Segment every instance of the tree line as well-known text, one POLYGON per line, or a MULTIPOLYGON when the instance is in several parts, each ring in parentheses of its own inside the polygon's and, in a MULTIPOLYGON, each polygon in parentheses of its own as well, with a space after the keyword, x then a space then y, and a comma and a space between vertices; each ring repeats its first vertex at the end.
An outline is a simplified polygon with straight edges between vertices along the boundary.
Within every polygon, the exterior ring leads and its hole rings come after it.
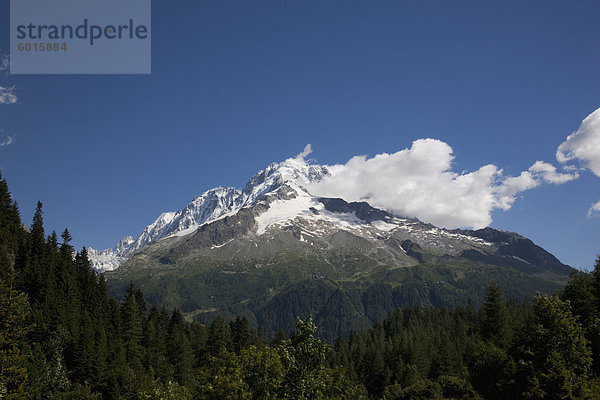
POLYGON ((329 344, 315 335, 316 327, 311 317, 296 321, 296 330, 267 338, 261 328, 252 326, 244 316, 227 321, 219 317, 207 325, 187 320, 181 311, 148 307, 142 292, 131 283, 124 297, 118 300, 108 295, 105 280, 91 269, 85 248, 75 252, 68 229, 59 236, 44 230, 42 204, 38 203, 30 229, 22 224, 16 202, 12 200, 6 181, 0 177, 0 399, 510 399, 594 399, 600 391, 600 257, 591 273, 575 272, 562 292, 551 296, 541 294, 525 303, 506 301, 496 284, 490 284, 485 304, 477 309, 469 305, 453 308, 399 307, 372 328, 354 332, 329 344))

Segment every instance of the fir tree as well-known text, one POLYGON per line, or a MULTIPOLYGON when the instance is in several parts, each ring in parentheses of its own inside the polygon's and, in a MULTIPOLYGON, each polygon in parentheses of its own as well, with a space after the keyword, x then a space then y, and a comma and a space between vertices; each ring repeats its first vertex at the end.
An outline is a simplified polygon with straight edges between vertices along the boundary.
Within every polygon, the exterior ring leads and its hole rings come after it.
POLYGON ((221 316, 217 316, 213 321, 210 327, 207 344, 210 354, 215 355, 219 354, 223 350, 227 350, 231 349, 231 331, 229 326, 221 316))
POLYGON ((189 337, 183 316, 180 311, 177 309, 173 311, 169 325, 169 329, 167 339, 167 359, 173 367, 173 376, 177 382, 183 385, 189 384, 192 377, 192 369, 194 362, 192 348, 189 341, 189 337))
POLYGON ((495 342, 499 347, 505 347, 508 343, 509 337, 508 316, 505 304, 503 300, 501 291, 495 282, 493 282, 489 285, 486 300, 482 308, 483 315, 481 323, 481 334, 483 339, 495 342))
POLYGON ((143 336, 143 317, 140 313, 140 309, 136 299, 136 292, 133 283, 130 283, 127 293, 121 306, 121 332, 126 360, 134 371, 140 371, 143 354, 142 340, 143 336))
POLYGON ((232 340, 232 346, 235 353, 239 355, 241 350, 249 347, 251 340, 251 329, 247 318, 238 316, 235 320, 230 323, 230 328, 232 340))

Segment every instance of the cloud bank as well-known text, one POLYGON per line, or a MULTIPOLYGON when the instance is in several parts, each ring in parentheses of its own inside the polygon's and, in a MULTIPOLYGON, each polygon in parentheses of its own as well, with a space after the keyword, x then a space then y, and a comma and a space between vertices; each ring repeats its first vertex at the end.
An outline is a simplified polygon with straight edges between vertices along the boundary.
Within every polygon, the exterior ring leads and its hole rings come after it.
MULTIPOLYGON (((503 171, 494 165, 484 165, 476 171, 467 173, 458 173, 452 170, 453 150, 447 143, 434 139, 420 139, 413 142, 411 147, 391 154, 383 153, 370 158, 363 156, 355 156, 343 165, 328 166, 331 174, 308 189, 316 195, 330 197, 341 197, 348 201, 366 201, 375 207, 387 210, 397 215, 412 217, 447 228, 468 227, 478 229, 489 225, 492 221, 491 212, 496 209, 509 210, 519 193, 536 187, 543 183, 558 184, 578 178, 577 173, 560 173, 550 164, 539 161, 516 177, 504 176, 503 171)), ((298 156, 304 155, 305 151, 298 156)))

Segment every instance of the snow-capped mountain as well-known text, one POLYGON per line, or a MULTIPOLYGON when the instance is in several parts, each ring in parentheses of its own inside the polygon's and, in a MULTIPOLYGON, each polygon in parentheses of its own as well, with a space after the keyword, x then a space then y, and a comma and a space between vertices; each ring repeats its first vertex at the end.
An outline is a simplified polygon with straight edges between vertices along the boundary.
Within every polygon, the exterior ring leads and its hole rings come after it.
POLYGON ((182 310, 188 319, 209 323, 214 316, 250 315, 271 336, 281 329, 293 330, 295 316, 313 314, 330 333, 329 339, 369 326, 397 307, 409 304, 425 306, 455 305, 484 298, 487 282, 493 280, 502 283, 512 298, 528 297, 537 290, 553 292, 567 279, 572 270, 532 241, 518 234, 487 228, 479 230, 450 230, 375 208, 366 202, 348 202, 343 199, 315 195, 327 174, 335 174, 335 168, 308 164, 301 155, 269 166, 252 177, 243 189, 215 188, 198 196, 180 211, 163 213, 136 238, 126 237, 113 249, 89 252, 95 269, 104 272, 109 290, 118 299, 132 281, 143 290, 149 303, 182 310))
POLYGON ((115 270, 133 252, 158 240, 172 235, 183 236, 194 232, 198 227, 256 203, 259 198, 279 188, 285 184, 289 185, 308 195, 307 186, 322 179, 329 172, 324 166, 307 164, 302 157, 288 159, 280 163, 274 163, 259 172, 248 181, 243 190, 219 187, 207 191, 196 197, 180 211, 163 213, 151 224, 145 227, 142 233, 135 239, 130 236, 124 237, 113 249, 97 250, 89 248, 88 253, 93 267, 100 272, 115 270))
POLYGON ((367 203, 348 203, 339 198, 321 198, 310 193, 312 185, 321 181, 329 172, 325 166, 309 164, 301 155, 269 166, 252 177, 242 190, 220 187, 209 190, 195 198, 180 211, 163 213, 136 238, 126 236, 114 248, 100 251, 89 248, 90 260, 94 268, 101 272, 115 270, 123 264, 148 267, 174 264, 181 262, 203 263, 207 259, 229 259, 240 257, 259 259, 273 255, 296 251, 321 252, 333 249, 359 248, 376 264, 398 266, 411 266, 428 261, 434 263, 449 257, 510 266, 523 269, 539 268, 564 272, 566 267, 550 254, 520 235, 493 230, 467 231, 442 229, 415 219, 404 218, 372 207, 367 203))
POLYGON ((119 299, 132 281, 143 290, 149 303, 182 310, 188 319, 208 323, 216 316, 248 315, 265 329, 267 335, 272 336, 281 329, 292 330, 296 315, 314 314, 331 338, 369 326, 397 307, 409 304, 425 306, 455 305, 484 298, 487 282, 494 280, 502 283, 513 299, 529 296, 537 290, 553 292, 566 280, 572 269, 522 235, 488 228, 477 230, 450 230, 375 208, 366 202, 348 202, 341 198, 321 197, 315 194, 327 175, 335 173, 335 168, 309 164, 300 156, 269 166, 252 177, 243 189, 217 188, 201 194, 180 211, 163 213, 136 238, 126 237, 113 249, 101 251, 90 250, 91 259, 96 270, 104 271, 109 291, 119 299))

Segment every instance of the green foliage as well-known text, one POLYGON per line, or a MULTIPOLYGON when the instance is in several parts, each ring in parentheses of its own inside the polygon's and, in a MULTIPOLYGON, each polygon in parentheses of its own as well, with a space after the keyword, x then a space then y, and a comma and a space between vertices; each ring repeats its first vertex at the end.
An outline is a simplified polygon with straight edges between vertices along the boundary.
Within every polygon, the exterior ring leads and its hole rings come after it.
POLYGON ((141 314, 138 304, 133 283, 131 283, 121 308, 121 335, 125 352, 126 359, 129 360, 136 370, 140 370, 143 349, 141 344, 143 335, 143 319, 145 315, 141 314))
POLYGON ((207 367, 200 370, 197 386, 199 392, 197 398, 209 400, 232 399, 239 399, 241 400, 252 399, 252 393, 250 387, 246 381, 244 371, 238 357, 234 354, 227 351, 221 347, 216 357, 211 357, 207 367))
POLYGON ((481 335, 484 340, 492 341, 502 347, 507 346, 509 337, 508 314, 502 296, 500 289, 495 282, 492 282, 488 288, 488 291, 485 302, 482 307, 483 316, 481 323, 481 335))
POLYGON ((29 313, 29 306, 25 295, 17 291, 0 279, 0 393, 7 399, 18 399, 26 397, 25 383, 27 379, 26 361, 31 357, 26 348, 25 339, 31 328, 27 320, 29 313))
POLYGON ((326 363, 327 353, 331 350, 325 341, 315 337, 316 328, 311 315, 305 321, 297 317, 296 332, 276 347, 280 355, 285 372, 279 391, 281 398, 306 399, 357 399, 364 398, 365 394, 361 386, 348 380, 342 368, 329 368, 326 363))
POLYGON ((242 367, 246 382, 253 395, 252 399, 258 399, 265 400, 278 398, 278 393, 284 382, 286 375, 286 369, 284 365, 278 349, 267 347, 259 348, 255 346, 250 346, 249 348, 241 350, 239 359, 242 367))
POLYGON ((189 333, 180 310, 174 310, 172 314, 166 339, 167 343, 167 359, 173 367, 173 376, 180 384, 184 385, 190 383, 192 378, 192 369, 194 361, 192 349, 189 338, 189 333))
POLYGON ((533 318, 519 339, 515 352, 517 367, 516 389, 520 396, 527 399, 550 398, 575 398, 583 392, 586 380, 592 364, 592 354, 582 328, 571 313, 569 304, 556 296, 543 296, 539 295, 534 299, 533 308, 533 318))
POLYGON ((424 380, 420 380, 405 388, 401 388, 401 386, 396 384, 389 387, 384 391, 383 399, 388 400, 442 400, 442 391, 440 385, 435 382, 424 380))
POLYGON ((228 323, 221 317, 219 315, 212 323, 209 330, 208 340, 207 344, 209 352, 213 355, 216 355, 220 353, 224 350, 229 350, 232 348, 231 335, 231 330, 228 323))
POLYGON ((442 394, 444 399, 467 400, 480 400, 481 397, 468 380, 464 378, 453 376, 442 376, 438 381, 441 387, 442 394))
POLYGON ((149 389, 146 390, 141 393, 141 399, 148 400, 192 400, 192 395, 186 387, 181 386, 175 382, 168 381, 165 385, 159 381, 153 381, 149 389))
POLYGON ((250 346, 252 338, 251 337, 251 330, 249 322, 245 316, 241 318, 238 316, 235 320, 230 323, 230 330, 232 338, 232 347, 235 353, 239 355, 241 350, 246 348, 250 346))
POLYGON ((544 296, 538 295, 534 300, 534 314, 532 324, 525 330, 525 335, 522 339, 524 353, 534 353, 537 367, 542 367, 552 353, 558 354, 563 360, 566 367, 578 375, 584 376, 588 374, 591 364, 591 352, 581 326, 571 312, 569 304, 563 301, 556 296, 544 296))
POLYGON ((316 326, 312 320, 312 316, 310 316, 304 321, 297 317, 296 329, 298 331, 294 334, 279 347, 281 351, 287 371, 282 390, 283 397, 299 399, 321 398, 325 389, 323 385, 323 376, 325 372, 325 365, 326 355, 328 348, 326 342, 313 337, 316 330, 316 326))
POLYGON ((493 343, 488 342, 478 341, 473 346, 469 355, 469 375, 474 386, 481 395, 487 399, 500 400, 507 397, 507 393, 511 393, 512 384, 512 380, 515 374, 515 364, 506 350, 498 347, 493 343))

